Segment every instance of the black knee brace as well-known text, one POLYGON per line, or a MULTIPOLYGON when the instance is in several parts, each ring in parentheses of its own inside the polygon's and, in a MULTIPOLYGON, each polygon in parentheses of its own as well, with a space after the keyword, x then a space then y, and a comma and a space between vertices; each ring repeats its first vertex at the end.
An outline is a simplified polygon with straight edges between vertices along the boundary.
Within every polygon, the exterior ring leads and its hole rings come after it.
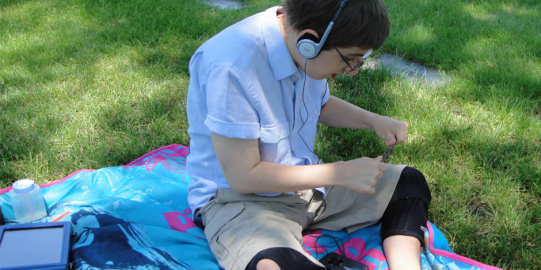
POLYGON ((423 244, 424 242, 424 230, 428 217, 428 206, 431 200, 431 196, 429 188, 424 175, 415 168, 407 167, 403 170, 396 188, 388 206, 381 220, 382 227, 381 234, 383 240, 388 237, 396 235, 405 235, 415 237, 423 244))
POLYGON ((268 259, 272 260, 278 264, 282 270, 313 270, 314 268, 313 264, 302 254, 295 250, 294 249, 281 247, 282 248, 271 248, 261 251, 257 254, 252 259, 246 268, 246 270, 256 270, 256 267, 259 261, 263 259, 268 259))

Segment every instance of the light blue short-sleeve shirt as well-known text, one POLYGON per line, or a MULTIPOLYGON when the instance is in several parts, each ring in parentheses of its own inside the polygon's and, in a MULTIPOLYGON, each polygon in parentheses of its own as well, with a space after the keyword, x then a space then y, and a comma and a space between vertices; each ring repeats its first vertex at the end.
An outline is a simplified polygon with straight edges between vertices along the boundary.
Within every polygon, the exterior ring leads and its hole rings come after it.
MULTIPOLYGON (((204 206, 215 193, 218 188, 229 188, 221 169, 212 145, 211 132, 230 138, 249 139, 259 139, 260 159, 265 161, 288 165, 307 165, 318 164, 319 159, 313 152, 316 135, 317 124, 322 107, 329 99, 327 80, 315 80, 307 77, 302 69, 296 66, 288 50, 281 34, 277 19, 277 7, 273 7, 264 12, 253 15, 229 27, 207 41, 196 52, 189 63, 190 75, 187 103, 191 154, 187 157, 187 173, 193 179, 188 188, 188 201, 193 211, 204 206)), ((259 194, 263 196, 272 196, 278 194, 259 194)))

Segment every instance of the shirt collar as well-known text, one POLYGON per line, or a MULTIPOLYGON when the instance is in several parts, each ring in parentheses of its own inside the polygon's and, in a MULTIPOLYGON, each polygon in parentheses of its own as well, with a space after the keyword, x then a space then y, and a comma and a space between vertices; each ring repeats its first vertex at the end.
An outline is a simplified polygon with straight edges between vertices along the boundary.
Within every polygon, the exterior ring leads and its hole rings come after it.
POLYGON ((289 52, 281 33, 276 14, 278 6, 267 9, 265 12, 265 24, 262 31, 269 61, 276 80, 281 80, 292 75, 297 72, 297 68, 289 52))

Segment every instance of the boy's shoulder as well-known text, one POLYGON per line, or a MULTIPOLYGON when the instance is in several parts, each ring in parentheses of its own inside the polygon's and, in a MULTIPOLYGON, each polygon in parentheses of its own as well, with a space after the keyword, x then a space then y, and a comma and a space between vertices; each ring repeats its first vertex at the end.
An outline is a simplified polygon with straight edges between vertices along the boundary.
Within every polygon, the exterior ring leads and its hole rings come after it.
POLYGON ((269 27, 269 16, 268 11, 264 11, 246 18, 228 27, 208 40, 196 51, 195 55, 199 54, 203 54, 205 60, 211 62, 215 65, 218 64, 222 65, 227 63, 238 65, 242 63, 248 63, 252 61, 254 57, 259 57, 265 50, 265 41, 264 32, 266 27, 269 27))

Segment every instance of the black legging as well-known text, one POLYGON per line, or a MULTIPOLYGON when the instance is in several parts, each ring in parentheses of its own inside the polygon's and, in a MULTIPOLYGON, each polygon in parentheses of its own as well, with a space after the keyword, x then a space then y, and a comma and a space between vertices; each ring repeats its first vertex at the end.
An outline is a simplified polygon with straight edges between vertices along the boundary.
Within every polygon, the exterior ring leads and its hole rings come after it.
POLYGON ((424 242, 424 231, 428 218, 428 206, 431 200, 431 194, 426 180, 423 174, 416 169, 407 166, 402 172, 398 183, 394 193, 386 210, 380 221, 382 225, 381 230, 381 236, 383 240, 388 237, 395 235, 405 235, 415 237, 423 244, 424 242))

